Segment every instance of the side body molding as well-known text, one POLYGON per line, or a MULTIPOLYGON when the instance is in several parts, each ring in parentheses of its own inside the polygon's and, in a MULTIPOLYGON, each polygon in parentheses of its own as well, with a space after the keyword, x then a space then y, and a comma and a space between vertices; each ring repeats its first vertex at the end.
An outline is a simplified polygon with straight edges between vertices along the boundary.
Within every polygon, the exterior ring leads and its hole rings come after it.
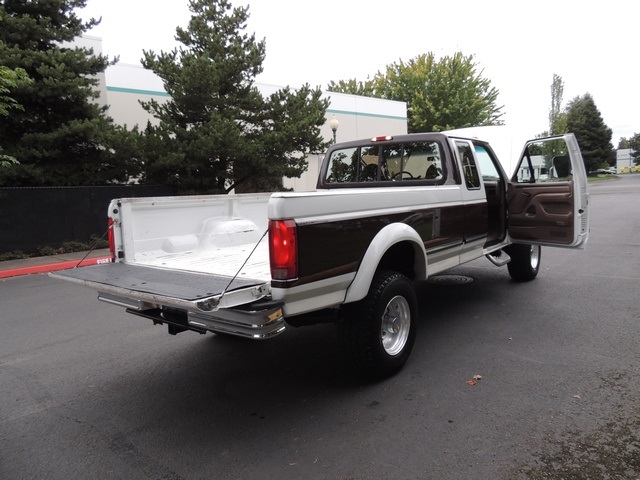
POLYGON ((375 273, 384 255, 392 246, 404 242, 410 244, 414 252, 414 270, 417 280, 424 280, 428 277, 427 266, 427 258, 423 241, 417 232, 411 227, 403 223, 393 223, 382 228, 374 238, 367 249, 361 262, 356 275, 346 292, 345 303, 349 303, 361 300, 367 295, 375 273))

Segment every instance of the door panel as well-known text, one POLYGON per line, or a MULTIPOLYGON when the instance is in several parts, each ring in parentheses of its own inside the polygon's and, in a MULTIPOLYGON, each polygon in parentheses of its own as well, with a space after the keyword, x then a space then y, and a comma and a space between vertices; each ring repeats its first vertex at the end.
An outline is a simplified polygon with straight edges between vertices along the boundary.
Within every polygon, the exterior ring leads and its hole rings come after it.
POLYGON ((558 243, 564 245, 572 244, 574 240, 573 189, 572 181, 554 184, 530 186, 526 184, 511 184, 508 197, 509 209, 509 232, 512 239, 516 239, 548 243, 558 243))
POLYGON ((585 168, 577 142, 573 133, 559 136, 533 140, 526 143, 515 172, 509 184, 507 196, 508 210, 508 231, 513 242, 577 248, 584 248, 588 237, 589 221, 587 181, 585 168))

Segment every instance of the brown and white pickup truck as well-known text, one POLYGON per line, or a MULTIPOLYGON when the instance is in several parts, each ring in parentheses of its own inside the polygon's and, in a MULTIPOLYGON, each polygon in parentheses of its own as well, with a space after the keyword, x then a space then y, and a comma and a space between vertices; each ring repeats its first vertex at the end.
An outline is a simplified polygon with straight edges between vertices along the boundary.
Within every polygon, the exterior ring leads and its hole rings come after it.
POLYGON ((190 330, 265 339, 284 332, 287 326, 302 326, 324 321, 336 321, 354 367, 367 378, 382 378, 395 372, 405 364, 414 343, 419 313, 413 283, 483 256, 498 266, 506 266, 514 281, 532 280, 539 272, 542 245, 584 249, 589 229, 588 196, 584 164, 574 134, 527 141, 512 175, 507 175, 489 143, 457 131, 371 138, 334 145, 326 152, 315 192, 114 199, 108 212, 113 263, 56 272, 52 276, 96 289, 100 300, 124 307, 128 312, 168 326, 169 334, 190 330))

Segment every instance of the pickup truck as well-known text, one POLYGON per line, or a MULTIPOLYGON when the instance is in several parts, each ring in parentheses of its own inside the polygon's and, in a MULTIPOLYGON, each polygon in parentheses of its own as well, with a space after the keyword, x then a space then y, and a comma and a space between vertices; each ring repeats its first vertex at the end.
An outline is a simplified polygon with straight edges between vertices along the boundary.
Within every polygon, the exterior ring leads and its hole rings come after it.
POLYGON ((541 245, 584 249, 589 233, 588 197, 585 167, 574 134, 531 140, 525 144, 513 173, 508 176, 489 143, 458 131, 377 137, 331 145, 323 160, 315 192, 306 192, 113 199, 108 209, 109 239, 114 262, 52 273, 54 277, 97 289, 99 299, 125 308, 127 312, 167 326, 171 335, 187 330, 265 339, 281 334, 289 326, 302 326, 322 322, 336 322, 351 365, 365 378, 380 379, 397 372, 406 362, 414 343, 419 315, 414 283, 485 255, 496 266, 506 266, 511 277, 517 282, 533 280, 540 270, 541 245), (544 165, 549 175, 535 177, 534 171, 544 165))

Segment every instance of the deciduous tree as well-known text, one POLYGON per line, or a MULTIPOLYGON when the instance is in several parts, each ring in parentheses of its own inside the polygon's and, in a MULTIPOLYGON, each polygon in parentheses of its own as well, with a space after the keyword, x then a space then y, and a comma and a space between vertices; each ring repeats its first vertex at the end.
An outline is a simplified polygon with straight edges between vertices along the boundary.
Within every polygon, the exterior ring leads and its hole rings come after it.
POLYGON ((616 148, 621 149, 629 149, 630 147, 630 141, 629 139, 625 137, 621 137, 619 140, 618 147, 616 148))
POLYGON ((563 111, 562 104, 564 89, 564 82, 560 76, 554 73, 551 88, 551 106, 549 114, 549 135, 555 135, 562 134, 567 132, 566 127, 567 120, 566 117, 566 112, 563 111))
MULTIPOLYGON (((0 66, 0 117, 8 117, 11 110, 16 109, 21 110, 25 109, 10 95, 11 90, 30 81, 30 80, 25 70, 20 68, 12 70, 4 66, 0 66)), ((7 167, 18 162, 14 157, 2 153, 2 147, 0 144, 0 167, 7 167)))
POLYGON ((328 84, 328 90, 333 92, 370 97, 379 97, 382 95, 374 89, 374 80, 367 79, 366 81, 359 81, 355 79, 332 81, 328 84))
POLYGON ((24 110, 24 107, 15 100, 10 94, 13 89, 28 84, 30 80, 25 70, 21 68, 11 69, 5 66, 0 66, 0 116, 8 117, 11 109, 15 109, 24 110))
POLYGON ((372 80, 360 82, 355 79, 329 83, 328 90, 344 93, 364 95, 407 102, 408 110, 408 132, 439 131, 464 127, 502 124, 503 107, 497 105, 498 91, 482 74, 472 56, 465 56, 459 52, 451 56, 446 56, 438 61, 432 52, 419 56, 405 63, 401 60, 386 67, 385 71, 376 73, 372 80))

